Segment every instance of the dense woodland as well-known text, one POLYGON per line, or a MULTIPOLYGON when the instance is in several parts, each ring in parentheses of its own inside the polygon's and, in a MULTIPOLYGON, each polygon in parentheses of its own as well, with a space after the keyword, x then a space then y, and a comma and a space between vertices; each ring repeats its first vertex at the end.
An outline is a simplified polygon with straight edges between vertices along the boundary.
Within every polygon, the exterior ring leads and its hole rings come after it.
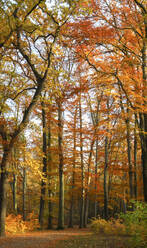
POLYGON ((99 216, 106 219, 117 216, 117 214, 133 208, 132 200, 147 201, 147 43, 147 4, 145 0, 32 0, 0 0, 0 149, 0 159, 1 165, 0 174, 0 236, 5 235, 5 219, 11 214, 23 216, 23 220, 28 220, 32 214, 38 218, 41 228, 54 228, 63 229, 65 225, 71 227, 77 224, 80 228, 86 227, 92 217, 99 216))

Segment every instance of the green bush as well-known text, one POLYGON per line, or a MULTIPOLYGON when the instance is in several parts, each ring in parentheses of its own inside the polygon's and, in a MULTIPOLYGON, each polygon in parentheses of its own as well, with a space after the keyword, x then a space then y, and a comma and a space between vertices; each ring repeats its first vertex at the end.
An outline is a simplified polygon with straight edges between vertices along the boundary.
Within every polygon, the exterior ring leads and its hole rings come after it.
POLYGON ((147 246, 147 204, 140 202, 134 202, 133 200, 132 205, 133 203, 135 211, 130 211, 125 214, 121 214, 120 217, 123 221, 125 226, 126 232, 127 233, 130 235, 131 235, 130 243, 131 248, 146 248, 147 246))

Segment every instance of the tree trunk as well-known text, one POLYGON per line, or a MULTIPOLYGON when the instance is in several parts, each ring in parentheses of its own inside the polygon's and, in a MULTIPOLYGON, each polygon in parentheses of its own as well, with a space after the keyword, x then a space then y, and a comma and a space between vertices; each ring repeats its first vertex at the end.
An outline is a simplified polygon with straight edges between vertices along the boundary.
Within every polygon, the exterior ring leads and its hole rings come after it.
POLYGON ((51 175, 52 168, 52 164, 51 149, 51 128, 50 117, 49 115, 49 120, 48 135, 48 170, 49 174, 48 179, 49 183, 48 192, 49 201, 48 199, 48 208, 49 212, 48 219, 48 229, 52 229, 53 228, 52 219, 52 212, 53 208, 52 203, 51 197, 52 199, 52 188, 51 181, 52 179, 50 173, 51 175))
POLYGON ((14 172, 13 177, 13 186, 12 184, 13 190, 13 210, 16 216, 17 214, 17 176, 14 172))
POLYGON ((79 105, 79 109, 80 125, 80 149, 81 165, 81 195, 80 210, 80 221, 79 228, 83 228, 84 226, 84 168, 83 153, 83 144, 82 135, 83 137, 82 132, 82 116, 81 101, 81 96, 80 94, 79 105))
POLYGON ((23 219, 25 222, 26 218, 26 168, 23 168, 23 200, 22 198, 23 202, 23 210, 22 208, 23 212, 23 219))
MULTIPOLYGON (((142 145, 142 160, 143 174, 143 178, 144 194, 144 199, 146 203, 147 201, 147 141, 146 139, 142 140, 144 141, 142 145)), ((147 133, 147 130, 146 131, 147 133)))
POLYGON ((96 219, 97 215, 97 208, 98 204, 97 199, 97 180, 98 182, 97 177, 98 162, 98 136, 96 139, 96 146, 95 150, 96 148, 95 154, 96 152, 95 159, 95 195, 94 210, 94 216, 96 219))
POLYGON ((59 97, 58 102, 58 141, 59 159, 59 201, 58 218, 58 225, 57 229, 64 229, 64 180, 63 163, 63 126, 62 113, 61 104, 61 100, 59 97))
POLYGON ((141 143, 141 149, 142 155, 141 153, 142 166, 143 172, 142 170, 143 176, 143 183, 144 199, 146 203, 147 201, 147 114, 140 114, 140 124, 142 132, 140 133, 141 143))
POLYGON ((88 163, 88 169, 86 181, 85 196, 85 201, 84 216, 84 227, 87 227, 88 219, 89 202, 89 181, 90 177, 89 179, 90 173, 90 169, 92 156, 94 143, 95 143, 95 132, 94 130, 94 135, 93 139, 91 143, 89 156, 88 163))
POLYGON ((15 149, 15 146, 11 155, 12 157, 12 161, 15 161, 12 163, 13 171, 14 169, 13 173, 13 177, 12 188, 13 204, 13 211, 16 216, 17 214, 17 174, 15 174, 16 172, 16 165, 17 153, 17 149, 15 149))
POLYGON ((136 114, 135 113, 135 119, 134 134, 134 194, 136 201, 137 199, 137 194, 138 196, 137 190, 138 192, 137 187, 137 136, 136 132, 137 126, 137 120, 136 122, 137 118, 136 114))
POLYGON ((7 203, 6 199, 7 187, 7 173, 6 169, 7 169, 6 165, 7 161, 7 151, 4 151, 3 158, 1 165, 1 169, 0 186, 0 236, 5 236, 5 225, 6 211, 6 207, 7 203))
POLYGON ((45 181, 47 177, 47 145, 46 124, 46 116, 44 102, 41 103, 42 107, 42 118, 43 134, 43 145, 42 150, 43 148, 43 168, 42 172, 43 172, 44 179, 42 179, 41 184, 41 191, 40 204, 39 221, 41 228, 43 227, 43 219, 44 213, 45 201, 46 185, 46 181, 45 181))
POLYGON ((129 172, 129 183, 130 195, 130 199, 134 198, 133 197, 133 175, 132 166, 131 151, 131 143, 130 136, 131 138, 130 131, 130 123, 129 114, 129 110, 128 101, 127 104, 127 117, 126 121, 127 133, 127 150, 128 156, 129 172))
POLYGON ((106 136, 105 139, 105 158, 104 173, 104 217, 107 221, 108 217, 108 136, 106 136))
POLYGON ((76 154, 76 125, 77 113, 77 109, 76 107, 74 118, 73 137, 74 141, 73 139, 74 143, 73 152, 73 165, 72 180, 72 190, 71 197, 70 206, 69 221, 69 226, 67 227, 72 228, 73 228, 73 220, 74 204, 74 195, 73 191, 75 187, 75 170, 76 154))
MULTIPOLYGON (((144 194, 144 199, 147 203, 147 113, 145 113, 147 112, 143 113, 143 134, 141 134, 141 138, 142 158, 143 176, 144 194)), ((145 100, 144 99, 145 109, 147 106, 147 10, 145 10, 143 15, 145 28, 145 36, 143 40, 142 58, 143 64, 142 62, 143 77, 144 91, 143 95, 145 100)), ((144 5, 145 7, 145 4, 144 5)))
POLYGON ((98 209, 97 194, 97 182, 98 184, 97 176, 98 162, 98 136, 96 140, 95 155, 95 192, 94 207, 94 216, 96 219, 98 212, 97 207, 98 209))

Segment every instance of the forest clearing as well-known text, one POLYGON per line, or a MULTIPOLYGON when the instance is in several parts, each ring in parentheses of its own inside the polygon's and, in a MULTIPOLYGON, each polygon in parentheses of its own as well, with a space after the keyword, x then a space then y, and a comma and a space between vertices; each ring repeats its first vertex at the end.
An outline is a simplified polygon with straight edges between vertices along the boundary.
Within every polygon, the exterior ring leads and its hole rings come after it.
POLYGON ((141 0, 0 0, 0 7, 0 243, 5 248, 5 245, 30 247, 46 246, 51 245, 67 247, 108 247, 147 248, 147 242, 147 0, 141 0))

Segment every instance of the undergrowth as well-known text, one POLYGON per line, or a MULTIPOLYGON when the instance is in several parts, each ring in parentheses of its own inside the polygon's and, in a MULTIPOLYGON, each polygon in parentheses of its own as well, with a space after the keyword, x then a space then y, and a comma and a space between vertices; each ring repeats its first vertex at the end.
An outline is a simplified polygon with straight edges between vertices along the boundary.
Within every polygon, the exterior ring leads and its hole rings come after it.
POLYGON ((36 219, 33 213, 28 216, 28 220, 27 221, 23 221, 23 219, 21 215, 14 216, 16 215, 11 214, 6 217, 6 232, 7 234, 12 233, 10 234, 22 233, 35 230, 39 228, 39 224, 37 218, 36 219))
POLYGON ((137 202, 133 201, 132 206, 134 207, 134 211, 128 211, 128 212, 124 214, 120 214, 119 219, 111 219, 107 221, 103 219, 99 218, 97 219, 93 219, 91 223, 91 228, 93 232, 99 235, 113 235, 125 237, 128 237, 128 246, 131 248, 147 248, 147 204, 141 202, 137 202))
POLYGON ((124 222, 125 228, 127 234, 131 234, 130 243, 130 247, 133 248, 146 248, 147 246, 147 205, 146 203, 138 202, 133 201, 132 203, 134 206, 135 211, 130 211, 125 214, 121 214, 120 216, 124 222))

